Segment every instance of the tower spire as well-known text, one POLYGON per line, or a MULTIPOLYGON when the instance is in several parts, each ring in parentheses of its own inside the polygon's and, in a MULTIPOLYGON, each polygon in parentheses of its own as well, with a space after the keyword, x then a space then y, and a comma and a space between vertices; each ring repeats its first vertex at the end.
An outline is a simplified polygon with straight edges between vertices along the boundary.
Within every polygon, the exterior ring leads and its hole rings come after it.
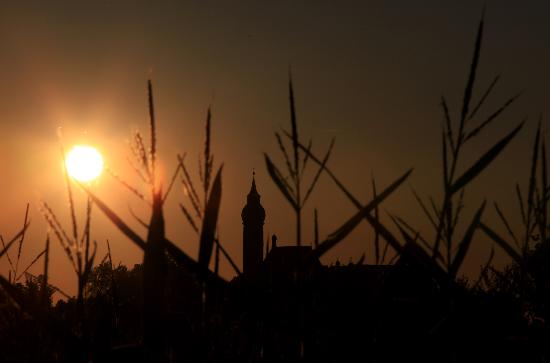
POLYGON ((255 203, 261 206, 260 201, 259 203, 260 197, 260 196, 257 190, 256 184, 255 181, 255 172, 253 168, 252 179, 251 188, 249 193, 247 197, 247 204, 252 203, 250 202, 255 203))
POLYGON ((252 180, 250 191, 247 196, 247 202, 243 209, 241 214, 243 225, 243 272, 246 274, 254 274, 259 271, 263 258, 263 227, 265 219, 265 211, 260 202, 260 196, 257 190, 255 179, 255 172, 253 169, 252 180))

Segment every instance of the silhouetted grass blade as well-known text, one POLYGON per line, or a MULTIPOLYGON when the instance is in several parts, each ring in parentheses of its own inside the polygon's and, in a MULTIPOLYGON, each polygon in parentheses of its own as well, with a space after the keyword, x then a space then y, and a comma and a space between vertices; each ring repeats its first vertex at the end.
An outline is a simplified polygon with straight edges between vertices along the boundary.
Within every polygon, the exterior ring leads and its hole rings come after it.
MULTIPOLYGON (((311 155, 307 152, 306 152, 303 157, 302 170, 301 168, 300 176, 303 176, 305 170, 310 156, 308 155, 311 155)), ((308 141, 308 145, 307 150, 310 151, 311 151, 312 145, 312 141, 311 139, 308 141)))
POLYGON ((47 234, 46 239, 46 243, 44 259, 44 267, 42 283, 41 290, 42 288, 41 294, 42 292, 42 305, 46 307, 49 307, 49 300, 48 302, 49 297, 48 290, 49 268, 49 261, 50 245, 50 241, 49 234, 47 234))
POLYGON ((206 207, 204 214, 203 222, 201 230, 199 250, 199 260, 198 258, 199 265, 206 269, 208 268, 214 244, 215 233, 216 229, 220 205, 221 201, 222 187, 221 177, 223 165, 218 169, 206 207))
MULTIPOLYGON (((149 200, 146 199, 144 195, 135 188, 131 186, 128 182, 125 181, 119 176, 110 169, 106 168, 107 173, 110 175, 123 186, 140 199, 148 204, 151 204, 149 200)), ((138 172, 138 176, 142 174, 138 172)), ((143 180, 145 181, 144 177, 143 180)))
POLYGON ((43 255, 46 253, 46 250, 44 250, 40 252, 31 262, 24 270, 24 271, 19 274, 20 275, 16 277, 15 281, 18 281, 42 256, 43 255))
POLYGON ((452 150, 456 149, 455 148, 454 143, 452 124, 450 116, 449 108, 445 98, 442 95, 441 100, 441 105, 443 109, 444 113, 446 127, 446 131, 445 133, 447 137, 452 150))
POLYGON ((279 147, 280 150, 284 157, 287 169, 288 169, 293 180, 295 180, 297 174, 292 165, 290 162, 290 158, 279 133, 276 132, 275 134, 279 147))
POLYGON ((495 251, 493 246, 491 250, 489 257, 487 261, 483 267, 482 271, 481 271, 477 281, 476 282, 473 286, 474 289, 479 287, 479 286, 484 279, 486 279, 488 270, 492 263, 494 257, 495 251))
POLYGON ((0 258, 8 251, 12 244, 16 241, 24 234, 28 227, 30 223, 28 221, 21 230, 10 240, 0 252, 0 258))
POLYGON ((486 204, 485 200, 476 213, 472 221, 468 227, 462 240, 458 245, 458 249, 450 266, 448 272, 451 277, 455 278, 457 273, 463 262, 465 258, 472 241, 475 232, 478 227, 479 223, 486 204))
POLYGON ((144 329, 143 340, 145 348, 152 354, 156 361, 162 361, 163 353, 165 342, 165 332, 163 319, 166 305, 165 287, 166 283, 166 273, 167 269, 165 249, 165 226, 162 205, 162 196, 160 191, 154 193, 153 207, 151 219, 149 225, 147 240, 144 251, 142 283, 143 291, 143 327, 144 329))
POLYGON ((441 281, 445 280, 445 273, 442 267, 438 264, 436 259, 432 259, 426 251, 416 242, 417 236, 413 238, 398 224, 396 224, 406 242, 402 249, 399 253, 401 257, 406 257, 411 258, 417 261, 420 265, 425 267, 432 275, 434 277, 441 281))
POLYGON ((87 188, 83 185, 79 183, 79 184, 86 192, 93 201, 98 207, 117 228, 133 242, 144 251, 146 245, 145 241, 136 233, 114 212, 101 200, 96 196, 87 188))
MULTIPOLYGON (((332 172, 329 168, 325 165, 323 169, 341 190, 359 210, 362 206, 358 199, 353 196, 349 191, 332 172)), ((313 161, 319 165, 322 165, 322 161, 317 158, 311 151, 308 146, 308 149, 300 143, 298 143, 298 147, 308 155, 313 161)), ((291 138, 291 135, 285 131, 285 135, 289 138, 291 138)))
POLYGON ((519 242, 510 226, 510 225, 507 219, 502 211, 496 202, 495 201, 494 206, 496 211, 504 225, 507 231, 512 238, 517 247, 519 247, 519 242))
MULTIPOLYGON (((206 276, 206 280, 218 284, 225 285, 226 283, 223 279, 219 278, 200 267, 197 262, 180 249, 172 242, 165 238, 165 249, 177 264, 191 272, 201 276, 206 276)), ((97 206, 118 229, 135 244, 143 250, 144 250, 147 243, 125 223, 104 203, 84 186, 80 184, 97 206)))
POLYGON ((298 145, 299 139, 297 125, 296 117, 295 104, 293 89, 292 76, 289 70, 289 90, 290 112, 291 120, 292 140, 294 155, 294 169, 297 174, 299 167, 299 160, 298 149, 299 151, 298 145))
POLYGON ((69 208, 71 217, 73 233, 74 242, 76 243, 78 240, 78 231, 75 210, 72 191, 71 185, 70 178, 65 161, 66 160, 66 156, 63 145, 61 145, 62 162, 63 166, 64 173, 67 191, 68 196, 69 208))
POLYGON ((493 80, 489 86, 488 88, 480 99, 480 100, 474 108, 468 117, 468 120, 471 120, 477 113, 486 100, 489 95, 500 78, 500 75, 497 75, 493 80))
POLYGON ((482 222, 480 222, 479 225, 483 232, 502 248, 515 262, 519 265, 523 267, 524 263, 523 258, 515 251, 513 247, 495 232, 485 224, 482 222))
POLYGON ((181 166, 178 162, 178 164, 171 179, 167 189, 162 199, 163 205, 166 200, 172 189, 179 172, 181 166))
POLYGON ((534 210, 534 195, 536 187, 536 176, 538 160, 539 148, 540 144, 541 128, 541 122, 539 121, 535 138, 532 155, 530 172, 529 183, 527 198, 527 215, 526 213, 527 220, 527 224, 529 224, 531 215, 534 210))
POLYGON ((410 169, 374 198, 364 207, 359 211, 339 228, 328 236, 324 241, 320 243, 318 247, 312 252, 315 257, 319 257, 328 251, 342 240, 359 224, 362 219, 369 217, 370 212, 396 190, 408 177, 411 173, 413 169, 410 169))
POLYGON ((97 241, 94 240, 93 245, 93 250, 90 256, 86 258, 85 263, 84 276, 85 274, 85 280, 87 280, 87 276, 91 271, 93 267, 93 263, 94 263, 97 251, 97 241))
POLYGON ((527 222, 524 204, 522 195, 519 183, 516 183, 515 189, 516 193, 516 197, 517 197, 521 215, 523 223, 526 224, 527 222))
POLYGON ((204 163, 204 168, 203 173, 204 171, 203 182, 203 187, 205 195, 205 204, 207 199, 210 184, 211 172, 211 168, 212 166, 211 161, 212 157, 210 151, 210 143, 211 137, 210 139, 211 129, 211 111, 210 106, 207 111, 206 127, 205 134, 205 140, 204 163))
POLYGON ((391 246, 400 256, 403 252, 403 247, 396 237, 377 219, 373 217, 370 214, 365 217, 369 223, 370 223, 374 230, 378 232, 381 237, 387 242, 387 245, 391 246))
MULTIPOLYGON (((425 204, 420 197, 414 188, 411 188, 413 194, 417 202, 421 208, 422 210, 429 220, 432 226, 437 230, 438 227, 436 222, 434 218, 433 218, 425 204)), ((437 213, 436 216, 437 218, 437 213)))
POLYGON ((503 112, 516 100, 521 96, 521 92, 517 94, 505 102, 505 104, 498 109, 493 113, 484 121, 478 126, 467 134, 464 140, 465 141, 466 141, 474 137, 482 130, 487 126, 493 121, 503 112))
MULTIPOLYGON (((376 264, 380 264, 380 245, 379 234, 377 230, 375 230, 374 236, 375 256, 375 260, 376 264)), ((373 175, 371 179, 371 184, 372 188, 373 198, 376 198, 377 193, 376 189, 376 185, 375 180, 373 175)), ((377 205, 374 209, 374 218, 379 221, 379 209, 377 205)))
POLYGON ((217 237, 215 240, 216 245, 228 261, 238 276, 242 274, 240 270, 231 257, 219 241, 219 240, 217 237))
MULTIPOLYGON (((432 248, 426 240, 426 239, 422 237, 422 235, 404 220, 401 218, 397 216, 390 215, 390 216, 396 225, 400 230, 404 227, 410 232, 414 234, 415 235, 415 239, 418 239, 426 249, 431 250, 432 248)), ((444 263, 444 260, 442 255, 438 252, 436 256, 440 263, 444 263)))
MULTIPOLYGON (((21 257, 21 253, 25 238, 25 231, 21 236, 19 243, 17 257, 14 274, 17 275, 19 262, 21 257)), ((25 214, 24 221, 23 225, 26 225, 28 220, 29 204, 27 202, 25 214)))
POLYGON ((131 215, 140 225, 146 229, 150 228, 149 227, 148 224, 135 213, 132 209, 130 205, 128 205, 128 210, 131 215))
POLYGON ((314 188, 330 157, 334 144, 334 138, 333 138, 325 155, 319 168, 308 189, 302 202, 302 205, 306 203, 307 200, 311 194, 314 188))
POLYGON ((289 187, 284 178, 276 166, 272 162, 267 154, 264 153, 265 160, 269 175, 279 189, 293 208, 296 211, 299 207, 297 203, 291 193, 289 187))
POLYGON ((199 231, 197 226, 195 222, 191 216, 189 212, 185 207, 184 205, 180 203, 179 205, 182 212, 186 218, 186 219, 191 226, 194 231, 198 234, 199 231))
POLYGON ((450 183, 449 176, 448 162, 447 145, 445 134, 445 130, 443 130, 442 137, 442 151, 443 173, 443 188, 446 193, 450 183))
POLYGON ((516 135, 523 126, 525 121, 522 121, 518 126, 496 144, 477 160, 475 164, 473 165, 452 184, 449 190, 450 195, 454 194, 465 186, 487 167, 500 153, 506 146, 516 135))
POLYGON ((148 81, 148 101, 150 121, 150 138, 151 142, 150 147, 150 163, 151 163, 150 167, 151 183, 154 189, 155 185, 155 178, 156 178, 155 174, 156 152, 156 124, 154 106, 153 98, 152 83, 150 79, 148 81))
MULTIPOLYGON (((202 214, 199 207, 200 199, 196 190, 186 166, 184 162, 185 156, 178 155, 179 164, 184 173, 184 177, 181 179, 183 184, 186 189, 186 192, 198 217, 202 219, 202 214)), ((199 175, 203 175, 200 172, 199 175)))
POLYGON ((463 125, 467 117, 472 96, 472 92, 475 81, 476 75, 480 54, 482 39, 483 35, 484 21, 484 14, 482 14, 477 33, 475 46, 467 84, 464 92, 462 112, 461 115, 460 130, 463 130, 463 125))
MULTIPOLYGON (((9 251, 5 251, 7 252, 5 253, 10 267, 9 274, 10 274, 8 280, 11 281, 11 272, 12 274, 15 270, 14 264, 13 263, 10 257, 9 251)), ((0 234, 0 241, 2 244, 2 248, 5 249, 6 247, 3 237, 0 234)))

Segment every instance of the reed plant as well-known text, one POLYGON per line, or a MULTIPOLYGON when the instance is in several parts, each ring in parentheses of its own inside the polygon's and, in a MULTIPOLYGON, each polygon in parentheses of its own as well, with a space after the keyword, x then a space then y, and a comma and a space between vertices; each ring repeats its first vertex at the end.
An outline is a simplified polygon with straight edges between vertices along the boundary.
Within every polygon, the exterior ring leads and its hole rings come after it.
MULTIPOLYGON (((85 331, 85 313, 84 308, 85 290, 87 281, 93 266, 97 249, 97 241, 93 240, 93 249, 90 249, 91 245, 91 225, 92 203, 91 199, 87 197, 85 219, 83 230, 79 232, 77 222, 71 180, 64 162, 63 163, 69 206, 71 221, 72 233, 67 232, 51 207, 45 201, 41 201, 40 208, 50 230, 60 244, 74 271, 77 276, 77 308, 81 321, 83 332, 85 331)), ((62 160, 65 160, 65 153, 63 147, 61 147, 62 160)))
POLYGON ((524 315, 528 318, 530 326, 536 320, 545 322, 550 316, 548 305, 550 301, 550 294, 548 288, 550 277, 547 266, 550 262, 550 243, 548 237, 550 226, 548 219, 548 205, 550 198, 550 186, 548 182, 548 171, 546 145, 542 130, 542 117, 541 115, 533 142, 529 173, 524 190, 518 182, 515 186, 515 194, 517 198, 516 215, 520 222, 519 228, 514 228, 507 213, 496 201, 493 205, 495 211, 502 225, 505 235, 500 234, 486 223, 480 225, 483 232, 510 257, 512 262, 501 271, 489 266, 483 269, 480 281, 484 283, 486 289, 500 293, 511 293, 520 301, 525 308, 524 315))
MULTIPOLYGON (((320 243, 318 235, 319 231, 317 219, 317 210, 314 210, 314 249, 308 258, 311 260, 319 258, 343 240, 355 229, 362 219, 374 211, 378 219, 378 206, 402 184, 412 172, 411 168, 391 184, 378 195, 374 195, 373 199, 364 206, 349 192, 335 175, 330 170, 327 165, 334 145, 334 139, 332 139, 330 145, 322 158, 316 156, 312 151, 312 144, 310 140, 306 146, 300 141, 298 133, 292 77, 289 77, 289 91, 290 111, 291 131, 283 130, 282 132, 291 143, 293 155, 293 162, 291 160, 280 133, 275 133, 279 148, 284 158, 288 175, 285 176, 266 153, 264 153, 267 170, 274 183, 294 210, 296 215, 296 231, 297 245, 301 246, 301 211, 315 187, 323 171, 327 173, 329 176, 354 204, 360 210, 351 217, 324 240, 320 243), (317 164, 318 168, 303 198, 301 196, 301 189, 303 174, 310 159, 317 164)), ((376 237, 376 246, 380 246, 376 237)))
MULTIPOLYGON (((43 283, 44 290, 42 300, 46 299, 48 286, 49 238, 50 232, 60 244, 77 277, 76 317, 78 322, 74 339, 76 340, 79 348, 74 358, 78 362, 84 362, 90 359, 90 332, 86 302, 86 290, 90 275, 92 271, 97 251, 97 241, 93 240, 92 248, 91 232, 92 200, 87 197, 84 225, 79 231, 73 192, 72 181, 65 162, 66 156, 61 134, 59 129, 60 149, 68 200, 68 204, 71 222, 70 227, 71 232, 67 232, 51 207, 44 201, 40 201, 40 210, 46 221, 49 230, 44 252, 45 260, 43 283)), ((71 327, 66 323, 55 322, 59 327, 58 335, 65 336, 70 334, 71 327)))
MULTIPOLYGON (((491 112, 486 117, 479 119, 480 111, 500 78, 496 76, 478 100, 474 102, 473 98, 484 27, 484 16, 482 15, 477 32, 472 60, 463 95, 461 112, 456 117, 452 117, 446 99, 442 96, 441 103, 443 117, 441 136, 441 143, 443 199, 438 207, 433 197, 428 205, 413 188, 413 193, 422 211, 429 220, 433 233, 433 238, 426 238, 423 233, 399 216, 388 214, 390 218, 399 232, 400 236, 391 231, 381 220, 377 209, 380 203, 406 180, 412 170, 410 170, 379 194, 373 177, 373 200, 365 206, 349 191, 330 169, 324 160, 314 155, 309 147, 298 141, 296 146, 324 171, 359 211, 349 220, 313 250, 312 256, 319 257, 339 242, 364 218, 375 230, 374 247, 375 261, 378 263, 383 260, 380 249, 380 237, 396 252, 396 257, 416 266, 435 283, 440 292, 439 298, 443 298, 444 313, 429 330, 430 334, 442 334, 441 327, 450 325, 451 331, 463 331, 456 313, 456 299, 462 283, 458 275, 473 242, 477 230, 481 229, 487 233, 490 229, 481 221, 487 202, 481 201, 472 218, 465 226, 463 234, 459 236, 457 227, 463 218, 465 191, 479 175, 487 169, 517 135, 524 125, 525 119, 479 156, 475 162, 461 171, 458 166, 465 148, 495 122, 518 98, 519 94, 512 96, 499 107, 491 112)), ((525 212, 524 220, 530 222, 529 229, 537 224, 542 226, 544 218, 543 198, 546 184, 543 183, 537 195, 536 187, 531 186, 528 198, 532 198, 532 208, 537 207, 539 218, 535 217, 536 212, 525 212), (535 194, 542 198, 535 202, 535 194)), ((457 359, 456 343, 449 351, 451 359, 457 359)), ((509 244, 498 239, 498 244, 510 251, 509 244)), ((483 270, 489 270, 494 251, 491 255, 483 270)), ((288 139, 293 140, 293 134, 284 132, 288 139)), ((454 333, 450 333, 449 339, 453 339, 454 333)), ((446 341, 450 348, 453 342, 446 341)), ((495 235, 489 233, 494 240, 495 235)))
MULTIPOLYGON (((22 273, 18 274, 18 269, 25 240, 25 233, 23 233, 19 240, 16 258, 14 263, 11 258, 8 249, 5 253, 9 264, 8 281, 15 283, 20 280, 20 279, 27 271, 44 253, 44 251, 38 254, 27 268, 22 273)), ((25 213, 24 221, 23 225, 26 225, 28 221, 29 205, 31 204, 27 203, 25 213)), ((2 236, 0 234, 0 240, 4 249, 6 245, 2 236)))
POLYGON ((515 189, 521 226, 521 231, 515 234, 507 216, 496 201, 493 205, 511 243, 506 238, 502 237, 486 224, 482 223, 481 227, 484 232, 512 258, 514 262, 526 272, 526 265, 529 254, 534 248, 536 244, 543 244, 547 241, 548 229, 548 194, 549 190, 547 170, 546 151, 545 143, 541 136, 541 122, 539 121, 533 145, 529 176, 527 182, 527 193, 524 198, 520 184, 516 182, 515 189))
MULTIPOLYGON (((524 120, 494 144, 471 165, 459 173, 458 166, 464 147, 477 137, 488 127, 512 104, 517 100, 519 94, 510 98, 486 117, 476 122, 476 117, 497 83, 500 77, 496 76, 476 103, 472 100, 482 42, 484 25, 484 17, 482 16, 478 28, 470 70, 464 91, 461 111, 453 123, 446 98, 442 97, 441 104, 443 115, 441 145, 443 198, 440 207, 436 207, 435 200, 431 197, 429 206, 412 190, 421 209, 428 219, 434 231, 434 238, 429 240, 402 218, 390 214, 390 217, 400 232, 401 238, 393 234, 379 219, 376 212, 372 216, 370 213, 378 203, 372 206, 367 213, 362 215, 374 229, 377 236, 381 237, 400 255, 404 253, 408 254, 442 278, 446 277, 454 280, 463 263, 480 223, 486 203, 482 201, 461 238, 456 237, 457 227, 464 208, 464 198, 465 188, 497 158, 523 126, 524 120)), ((360 210, 362 205, 325 164, 302 144, 298 142, 298 147, 309 155, 311 159, 321 167, 350 201, 360 210)), ((373 183, 373 194, 377 199, 386 193, 377 194, 373 183)), ((380 249, 375 246, 375 251, 380 249)))
MULTIPOLYGON (((287 175, 283 174, 277 166, 273 162, 267 153, 264 154, 267 170, 272 180, 295 212, 296 226, 296 243, 298 247, 302 244, 302 210, 313 191, 317 183, 322 172, 322 166, 328 162, 334 145, 334 138, 331 142, 323 158, 321 165, 316 172, 307 189, 302 189, 305 185, 304 177, 310 154, 301 150, 299 146, 299 137, 292 78, 289 73, 289 84, 290 122, 291 130, 290 134, 291 150, 292 154, 290 155, 280 134, 275 131, 275 136, 280 150, 285 160, 286 171, 287 175)), ((312 145, 311 140, 308 144, 307 151, 311 149, 312 145)))
POLYGON ((162 182, 156 174, 157 146, 156 123, 151 80, 148 84, 148 98, 150 129, 150 143, 147 149, 140 134, 136 132, 132 149, 137 160, 135 170, 140 177, 149 187, 150 200, 128 183, 117 177, 122 184, 138 197, 151 205, 151 217, 148 224, 143 223, 148 229, 146 242, 86 186, 81 185, 91 199, 115 226, 144 251, 143 266, 143 347, 149 360, 158 362, 167 361, 168 357, 166 329, 167 284, 166 279, 168 258, 203 283, 218 286, 225 286, 226 282, 208 269, 215 240, 222 185, 221 179, 222 167, 219 168, 210 188, 213 160, 209 147, 209 120, 207 124, 207 137, 204 172, 202 176, 204 192, 204 202, 198 259, 194 260, 165 237, 163 205, 179 171, 186 169, 181 159, 171 180, 166 195, 162 191, 162 182))
MULTIPOLYGON (((181 171, 180 175, 180 181, 184 191, 187 201, 187 208, 184 202, 178 204, 189 225, 196 234, 200 234, 199 246, 203 247, 203 252, 199 251, 199 261, 202 254, 204 259, 210 259, 205 251, 211 251, 214 247, 200 242, 205 238, 208 240, 212 239, 215 245, 215 258, 214 269, 217 275, 219 272, 219 256, 221 252, 238 276, 242 273, 226 250, 220 242, 220 239, 218 231, 213 237, 203 234, 203 231, 207 231, 216 230, 209 227, 205 227, 205 223, 210 224, 218 217, 213 215, 207 215, 207 210, 212 211, 219 209, 213 206, 209 208, 208 203, 212 195, 212 203, 220 204, 221 198, 221 188, 213 188, 218 180, 216 175, 213 185, 212 182, 214 159, 211 142, 211 123, 212 117, 211 108, 208 107, 205 125, 205 132, 204 151, 202 157, 199 153, 198 162, 199 189, 193 179, 190 171, 185 162, 186 154, 181 155, 177 155, 178 161, 178 166, 181 171), (202 192, 202 199, 199 195, 198 189, 202 192), (199 231, 198 225, 202 226, 199 231), (214 196, 212 193, 218 193, 214 196)), ((223 163, 219 168, 218 174, 222 171, 223 163)))

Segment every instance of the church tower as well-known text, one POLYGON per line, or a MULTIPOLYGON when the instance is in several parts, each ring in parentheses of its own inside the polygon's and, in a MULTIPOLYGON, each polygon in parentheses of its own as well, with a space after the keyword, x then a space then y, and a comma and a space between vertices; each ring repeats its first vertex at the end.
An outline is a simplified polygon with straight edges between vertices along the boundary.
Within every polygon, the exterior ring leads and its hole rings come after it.
POLYGON ((255 182, 254 173, 253 174, 251 189, 247 197, 247 203, 244 207, 241 214, 243 225, 243 273, 253 275, 257 274, 261 266, 263 258, 263 227, 265 219, 265 211, 260 202, 260 196, 257 191, 255 182))

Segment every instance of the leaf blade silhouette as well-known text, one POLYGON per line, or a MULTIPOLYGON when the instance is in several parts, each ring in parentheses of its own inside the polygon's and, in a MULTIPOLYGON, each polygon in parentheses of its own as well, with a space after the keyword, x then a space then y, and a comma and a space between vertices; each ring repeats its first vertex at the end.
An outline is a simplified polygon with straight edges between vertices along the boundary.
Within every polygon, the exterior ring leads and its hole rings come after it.
POLYGON ((475 116, 490 94, 499 80, 501 75, 497 75, 493 80, 487 89, 482 96, 477 104, 471 112, 469 116, 468 115, 468 120, 471 120, 475 116))
POLYGON ((520 266, 524 267, 524 262, 522 257, 515 251, 513 247, 500 236, 490 228, 482 222, 480 222, 479 226, 485 234, 489 237, 499 246, 520 266))
POLYGON ((314 257, 320 257, 327 252, 345 238, 364 218, 368 218, 371 211, 397 189, 408 177, 412 172, 412 168, 391 184, 374 198, 339 228, 328 236, 324 241, 319 244, 318 248, 312 251, 314 257))
POLYGON ((477 211, 472 221, 468 227, 463 238, 458 246, 458 250, 449 268, 448 272, 451 277, 455 279, 457 273, 465 258, 471 244, 474 234, 477 229, 486 205, 485 200, 477 211))
POLYGON ((450 186, 449 191, 450 195, 452 195, 464 187, 477 176, 494 160, 513 138, 514 138, 524 125, 524 120, 519 125, 498 142, 484 154, 450 186))
POLYGON ((463 126, 467 116, 469 112, 469 107, 471 100, 472 96, 472 92, 476 77, 476 73, 479 60, 480 56, 481 46, 483 36, 484 22, 484 12, 483 12, 478 28, 472 61, 471 63, 469 75, 466 87, 464 92, 460 126, 460 130, 463 130, 463 126))
POLYGON ((295 211, 299 208, 297 203, 294 198, 290 192, 288 185, 282 176, 282 175, 278 169, 273 163, 269 157, 265 152, 264 156, 269 175, 275 184, 291 205, 295 211))
MULTIPOLYGON (((178 247, 171 241, 165 238, 165 248, 167 253, 173 258, 176 263, 185 268, 192 273, 196 274, 205 281, 224 286, 227 284, 225 280, 205 269, 178 247)), ((103 202, 83 185, 80 184, 96 205, 119 230, 136 245, 144 251, 146 244, 144 240, 135 232, 103 202)))
POLYGON ((303 200, 302 205, 304 205, 308 199, 314 189, 314 188, 320 177, 320 176, 328 161, 332 152, 334 144, 334 138, 333 138, 325 155, 320 166, 313 179, 307 191, 303 200))
POLYGON ((27 222, 23 227, 9 242, 5 244, 5 246, 0 252, 0 258, 6 253, 12 245, 16 241, 24 234, 30 224, 30 222, 27 222))
POLYGON ((215 234, 221 200, 222 189, 221 178, 223 164, 218 170, 207 202, 202 225, 201 230, 199 249, 199 257, 198 264, 204 268, 208 268, 214 244, 215 234))
POLYGON ((521 96, 520 92, 505 102, 501 107, 494 112, 484 121, 478 126, 467 134, 464 140, 464 142, 474 137, 487 126, 491 123, 502 113, 513 103, 521 96))
POLYGON ((85 186, 79 182, 78 183, 82 189, 85 191, 95 204, 106 216, 121 232, 139 247, 143 250, 145 249, 146 245, 145 241, 126 224, 117 214, 113 211, 100 199, 85 186))

